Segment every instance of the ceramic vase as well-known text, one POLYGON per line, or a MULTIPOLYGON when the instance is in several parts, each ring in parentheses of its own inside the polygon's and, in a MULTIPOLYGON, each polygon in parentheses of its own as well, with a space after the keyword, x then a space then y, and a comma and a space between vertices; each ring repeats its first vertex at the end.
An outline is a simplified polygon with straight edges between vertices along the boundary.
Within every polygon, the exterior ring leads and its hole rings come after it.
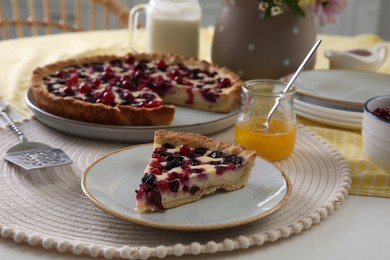
MULTIPOLYGON (((255 0, 222 0, 218 16, 216 21, 211 53, 212 62, 221 66, 225 66, 236 72, 244 79, 278 79, 289 74, 294 72, 299 66, 313 45, 316 39, 316 32, 313 11, 310 9, 305 9, 305 17, 299 15, 287 7, 282 14, 277 16, 264 18, 264 13, 259 10, 259 1, 255 0)), ((310 69, 314 67, 315 59, 314 54, 304 69, 310 69)))

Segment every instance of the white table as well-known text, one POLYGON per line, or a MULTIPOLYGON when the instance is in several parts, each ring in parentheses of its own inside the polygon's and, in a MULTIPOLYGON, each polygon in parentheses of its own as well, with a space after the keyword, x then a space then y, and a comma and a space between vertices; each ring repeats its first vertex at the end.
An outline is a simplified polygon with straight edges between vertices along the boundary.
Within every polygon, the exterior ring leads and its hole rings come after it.
MULTIPOLYGON (((390 241, 389 237, 390 227, 390 199, 358 196, 349 196, 341 207, 326 219, 297 235, 258 247, 257 245, 245 250, 236 250, 229 252, 224 252, 213 254, 204 254, 197 256, 167 257, 166 260, 181 259, 200 259, 204 260, 213 259, 227 259, 256 260, 260 259, 297 260, 313 259, 318 260, 386 260, 390 259, 390 241)), ((76 256, 69 253, 65 254, 60 253, 55 250, 46 250, 41 247, 34 247, 30 246, 26 243, 16 243, 11 239, 0 238, 0 259, 25 260, 48 260, 97 259, 86 256, 76 256)))

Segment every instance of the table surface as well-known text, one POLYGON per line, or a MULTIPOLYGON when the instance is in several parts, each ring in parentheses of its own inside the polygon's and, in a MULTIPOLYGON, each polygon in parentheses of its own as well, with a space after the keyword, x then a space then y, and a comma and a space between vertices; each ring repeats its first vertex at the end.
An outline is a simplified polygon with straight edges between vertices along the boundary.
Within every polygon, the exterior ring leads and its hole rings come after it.
MULTIPOLYGON (((235 250, 231 252, 226 252, 196 256, 182 256, 181 259, 235 259, 237 258, 249 260, 260 259, 288 259, 293 260, 310 259, 323 260, 321 259, 348 260, 362 259, 379 260, 390 259, 389 247, 390 243, 386 233, 390 230, 390 222, 387 217, 390 216, 390 200, 385 198, 358 196, 349 196, 339 209, 335 210, 332 216, 307 230, 285 239, 281 239, 274 243, 269 243, 260 247, 256 246, 243 250, 235 250)), ((0 259, 24 259, 94 259, 87 256, 78 256, 68 253, 60 253, 55 250, 46 250, 39 246, 35 247, 30 246, 26 243, 16 243, 11 239, 0 238, 0 259)), ((176 257, 168 257, 165 259, 179 259, 176 257)), ((13 112, 12 115, 17 117, 18 113, 13 112)), ((29 42, 25 38, 23 41, 29 42)))

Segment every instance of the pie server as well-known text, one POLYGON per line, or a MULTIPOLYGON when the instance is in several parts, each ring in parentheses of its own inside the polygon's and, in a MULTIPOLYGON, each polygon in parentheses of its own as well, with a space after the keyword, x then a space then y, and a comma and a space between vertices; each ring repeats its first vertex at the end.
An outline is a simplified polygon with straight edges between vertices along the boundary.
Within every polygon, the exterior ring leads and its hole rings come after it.
POLYGON ((73 162, 65 153, 65 152, 59 149, 51 147, 45 144, 36 142, 29 142, 23 133, 12 120, 5 111, 8 106, 4 101, 0 101, 0 115, 4 118, 11 128, 18 136, 22 142, 10 148, 6 153, 4 157, 7 161, 11 162, 27 170, 44 168, 65 165, 72 164, 73 162))

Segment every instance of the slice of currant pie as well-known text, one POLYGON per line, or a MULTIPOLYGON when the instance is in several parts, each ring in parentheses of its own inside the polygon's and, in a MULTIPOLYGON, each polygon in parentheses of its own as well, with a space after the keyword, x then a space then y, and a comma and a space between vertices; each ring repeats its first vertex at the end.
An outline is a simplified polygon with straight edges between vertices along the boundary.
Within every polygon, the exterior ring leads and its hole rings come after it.
POLYGON ((170 125, 173 121, 176 105, 217 112, 228 112, 235 107, 239 96, 240 80, 236 74, 226 68, 216 66, 206 62, 191 58, 169 54, 129 54, 122 56, 107 55, 66 60, 35 69, 32 78, 32 93, 37 104, 40 108, 55 115, 80 121, 102 124, 115 125, 170 125))
POLYGON ((255 163, 256 153, 255 151, 246 150, 244 146, 233 144, 226 144, 215 141, 205 136, 197 134, 161 130, 155 132, 153 151, 150 161, 145 170, 138 190, 136 190, 136 211, 140 212, 144 212, 169 209, 198 200, 204 195, 213 193, 218 189, 223 189, 227 191, 235 190, 244 186, 250 177, 251 171, 255 163))

